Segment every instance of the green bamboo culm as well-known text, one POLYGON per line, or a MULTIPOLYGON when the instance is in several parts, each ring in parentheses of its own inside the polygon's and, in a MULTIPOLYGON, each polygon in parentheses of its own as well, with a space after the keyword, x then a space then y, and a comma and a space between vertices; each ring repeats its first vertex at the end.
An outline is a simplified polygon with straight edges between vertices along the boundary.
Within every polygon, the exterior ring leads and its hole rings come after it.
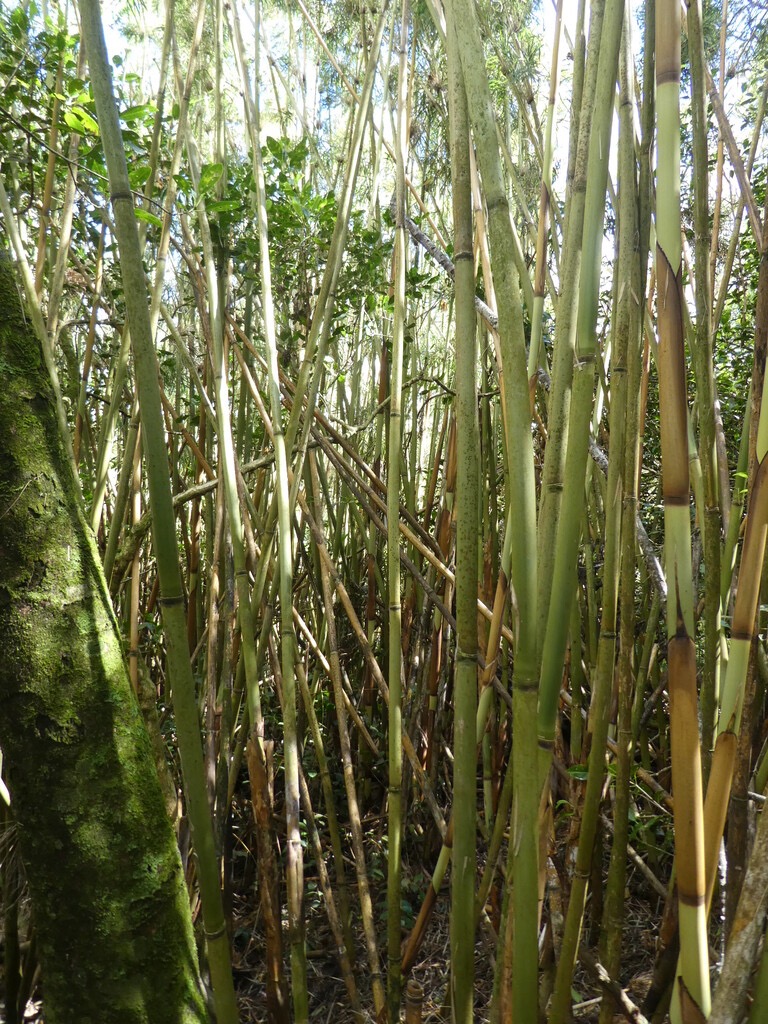
POLYGON ((454 693, 453 860, 450 925, 452 1006, 454 1024, 471 1024, 473 1017, 474 973, 474 910, 476 859, 476 727, 478 675, 477 600, 478 495, 479 477, 479 433, 476 386, 476 326, 468 112, 455 21, 449 8, 447 24, 448 88, 454 233, 455 289, 455 312, 457 455, 456 599, 457 643, 454 693))
POLYGON ((545 291, 547 252, 547 240, 551 205, 553 157, 553 129, 560 68, 559 50, 563 26, 563 0, 557 0, 556 23, 552 51, 549 92, 546 119, 541 181, 533 299, 533 308, 531 328, 531 338, 528 356, 528 373, 532 396, 535 392, 535 376, 539 367, 545 291))
MULTIPOLYGON (((542 471, 537 541, 538 574, 537 641, 538 651, 542 649, 547 628, 555 560, 555 540, 562 502, 567 444, 570 429, 571 395, 576 344, 586 196, 589 183, 588 170, 591 130, 596 95, 601 36, 606 0, 593 0, 589 8, 589 38, 583 56, 577 48, 574 72, 574 98, 571 119, 565 226, 560 265, 559 284, 551 370, 551 384, 547 407, 547 440, 542 471)), ((579 24, 577 28, 577 42, 582 43, 585 14, 583 1, 579 6, 579 24)))
MULTIPOLYGON (((453 0, 447 5, 455 22, 469 114, 487 206, 492 271, 499 312, 498 328, 504 386, 510 500, 516 516, 511 555, 511 580, 515 595, 515 652, 513 682, 514 725, 513 744, 514 833, 509 846, 513 878, 511 903, 514 915, 513 985, 503 994, 513 1002, 515 1021, 535 1020, 538 1012, 538 978, 534 966, 538 960, 538 844, 537 840, 538 790, 536 782, 536 718, 538 683, 535 628, 536 616, 536 519, 535 486, 525 339, 520 283, 515 265, 513 232, 497 137, 496 123, 479 28, 473 5, 467 0, 453 0)), ((505 958, 497 959, 498 971, 505 958)))
POLYGON ((138 232, 98 0, 80 0, 82 30, 108 172, 127 314, 130 326, 145 445, 145 463, 152 511, 153 541, 160 583, 161 605, 186 800, 196 857, 204 926, 218 1024, 235 1024, 238 1019, 210 808, 208 803, 194 680, 188 652, 183 593, 169 475, 157 364, 149 313, 149 301, 140 250, 138 232))
POLYGON ((387 558, 389 597, 389 671, 388 748, 389 770, 388 804, 387 947, 387 1008, 389 1024, 397 1024, 400 1018, 401 952, 402 820, 403 816, 402 787, 402 734, 401 579, 400 570, 399 503, 401 468, 403 352, 405 335, 408 238, 405 222, 405 163, 408 145, 408 121, 407 98, 408 74, 407 51, 409 16, 409 1, 402 0, 399 34, 399 58, 395 156, 396 168, 394 282, 394 312, 392 346, 387 488, 387 558))
POLYGON ((722 519, 716 446, 715 395, 712 318, 712 279, 709 272, 710 230, 707 139, 707 66, 705 54, 701 0, 694 0, 688 4, 687 26, 692 79, 694 224, 695 228, 695 294, 696 324, 691 338, 696 385, 704 507, 698 509, 698 518, 703 536, 704 562, 707 568, 704 579, 704 651, 701 690, 702 749, 706 776, 710 763, 720 682, 721 605, 720 600, 720 572, 722 519))
MULTIPOLYGON (((599 31, 597 83, 589 129, 589 141, 584 200, 581 273, 579 280, 575 361, 561 503, 561 508, 569 510, 569 514, 559 516, 555 532, 552 590, 547 619, 540 681, 539 720, 540 776, 542 783, 550 767, 563 663, 567 644, 571 597, 575 586, 581 516, 576 514, 583 501, 593 404, 596 358, 596 335, 609 151, 611 139, 619 48, 623 18, 624 0, 608 0, 602 19, 594 18, 590 34, 590 53, 596 45, 591 33, 599 31)), ((604 644, 602 676, 609 695, 613 656, 604 644)))
MULTIPOLYGON (((596 355, 596 331, 608 161, 624 7, 623 0, 608 0, 601 26, 598 73, 588 160, 583 239, 583 262, 579 293, 576 355, 562 505, 570 514, 561 516, 557 528, 553 584, 542 663, 539 710, 539 772, 542 785, 550 766, 559 691, 570 618, 570 601, 574 592, 581 517, 575 514, 583 499, 592 413, 596 355)), ((589 720, 590 736, 589 767, 572 889, 567 914, 551 1012, 552 1021, 561 1024, 570 1013, 572 976, 577 956, 605 771, 605 749, 616 652, 616 611, 618 594, 623 466, 623 438, 626 391, 626 324, 620 321, 615 330, 625 332, 620 344, 617 338, 615 398, 611 403, 611 453, 608 470, 603 608, 589 720)), ((620 253, 626 264, 631 256, 627 241, 620 253)), ((587 570, 588 587, 595 576, 587 570)))
MULTIPOLYGON (((238 602, 237 610, 242 640, 241 659, 245 676, 246 694, 252 732, 261 721, 260 689, 258 659, 252 621, 253 612, 248 572, 246 566, 245 531, 237 488, 235 448, 232 431, 224 334, 224 317, 211 234, 207 219, 204 198, 198 202, 198 215, 205 259, 205 266, 209 297, 209 313, 213 346, 213 370, 220 463, 226 509, 229 520, 235 580, 238 602)), ((190 138, 188 144, 192 174, 196 187, 199 179, 199 161, 196 147, 190 138)), ((262 308, 265 321, 274 315, 269 291, 262 295, 262 308)), ((258 170, 254 167, 254 180, 258 188, 259 181, 258 170)), ((241 47, 235 45, 236 59, 240 58, 241 47)), ((247 87, 244 92, 249 101, 251 94, 247 87)), ((254 161, 259 157, 254 148, 254 161)), ((237 26, 236 11, 232 12, 237 26)))
MULTIPOLYGON (((608 539, 611 532, 620 534, 620 569, 618 598, 620 610, 618 618, 604 607, 603 622, 610 616, 612 628, 619 633, 619 654, 616 672, 618 700, 614 832, 604 905, 600 960, 612 978, 620 975, 629 821, 630 782, 632 759, 631 718, 634 675, 632 669, 635 616, 634 602, 636 531, 635 520, 637 504, 636 485, 639 438, 638 421, 642 310, 637 243, 637 174, 630 79, 630 39, 631 11, 626 5, 619 71, 620 93, 619 117, 618 190, 619 247, 617 273, 618 312, 612 346, 612 390, 610 408, 610 444, 606 515, 606 552, 604 582, 609 576, 608 539), (612 459, 624 477, 620 488, 612 474, 612 459), (614 516, 622 516, 619 528, 614 521, 614 516)), ((609 1024, 616 1008, 610 999, 604 999, 599 1024, 609 1024)))
POLYGON ((698 724, 693 583, 692 578, 686 379, 684 350, 680 199, 680 123, 679 108, 681 12, 676 0, 664 0, 657 5, 656 26, 657 140, 656 248, 657 310, 659 337, 658 364, 667 586, 667 621, 671 752, 680 930, 680 960, 679 979, 670 1010, 673 1024, 686 1020, 686 1003, 691 999, 705 1016, 709 1016, 710 1002, 706 924, 702 774, 698 724))

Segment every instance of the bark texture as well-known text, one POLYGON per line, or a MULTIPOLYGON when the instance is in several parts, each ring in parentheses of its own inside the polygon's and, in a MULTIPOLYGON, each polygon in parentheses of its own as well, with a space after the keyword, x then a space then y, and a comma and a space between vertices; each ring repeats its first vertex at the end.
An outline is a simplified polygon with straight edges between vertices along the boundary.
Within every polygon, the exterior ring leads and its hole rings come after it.
POLYGON ((25 319, 10 261, 0 253, 0 628, 0 741, 31 892, 43 976, 46 1019, 50 1024, 187 1024, 209 1020, 201 989, 187 897, 175 838, 166 814, 147 734, 126 673, 120 639, 98 557, 58 427, 52 386, 39 342, 25 319))

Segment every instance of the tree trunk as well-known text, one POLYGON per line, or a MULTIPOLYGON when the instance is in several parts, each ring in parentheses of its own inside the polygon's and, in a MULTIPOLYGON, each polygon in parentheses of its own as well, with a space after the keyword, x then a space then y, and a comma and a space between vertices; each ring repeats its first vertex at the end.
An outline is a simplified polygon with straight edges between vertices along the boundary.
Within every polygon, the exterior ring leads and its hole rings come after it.
POLYGON ((0 736, 30 888, 43 975, 46 1019, 51 1024, 187 1024, 209 1020, 200 985, 188 903, 177 846, 166 814, 147 733, 129 685, 118 632, 102 571, 57 423, 54 394, 40 344, 25 320, 9 260, 0 256, 0 363, 4 375, 0 406, 0 736))

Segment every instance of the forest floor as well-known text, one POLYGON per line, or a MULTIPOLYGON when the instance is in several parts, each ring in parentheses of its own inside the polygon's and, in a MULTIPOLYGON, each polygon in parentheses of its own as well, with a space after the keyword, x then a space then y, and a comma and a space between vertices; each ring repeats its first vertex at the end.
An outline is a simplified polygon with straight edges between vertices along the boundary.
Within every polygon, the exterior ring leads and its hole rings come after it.
MULTIPOLYGON (((266 1021, 266 981, 265 944, 260 910, 255 900, 254 863, 246 864, 256 844, 248 840, 249 824, 243 820, 235 831, 241 830, 241 869, 233 891, 234 965, 243 1024, 266 1021)), ((319 1024, 352 1024, 355 1020, 312 864, 307 865, 305 882, 307 888, 308 982, 311 1019, 319 1024)), ((625 890, 623 956, 620 982, 633 1004, 641 1006, 650 985, 663 902, 640 873, 630 866, 625 890)), ((424 995, 421 1018, 424 1024, 451 1024, 448 964, 450 960, 449 921, 449 872, 436 904, 421 948, 409 977, 419 983, 424 995)), ((479 1024, 489 1021, 493 989, 496 935, 488 917, 476 934, 475 976, 476 980, 475 1019, 479 1024)), ((573 979, 574 1019, 578 1024, 597 1024, 604 993, 594 978, 579 964, 573 979)), ((372 839, 371 889, 382 961, 386 950, 386 862, 377 862, 376 839, 372 839)), ((408 933, 430 878, 404 861, 404 936, 408 933)), ((365 949, 359 917, 354 922, 357 942, 355 972, 366 1021, 375 1021, 365 949)), ((589 929, 589 905, 583 942, 597 957, 593 936, 597 929, 589 929)), ((356 902, 353 872, 347 871, 351 898, 356 902)), ((617 1012, 613 1021, 624 1021, 628 1018, 617 1012)), ((366 834, 375 837, 375 827, 366 834)), ((289 972, 287 952, 284 967, 289 972)))
MULTIPOLYGON (((266 1020, 266 981, 265 940, 255 881, 256 864, 252 851, 256 844, 247 841, 252 824, 243 819, 233 827, 239 853, 234 859, 232 903, 233 919, 233 962, 242 1024, 260 1024, 266 1020)), ((310 863, 305 880, 307 888, 308 980, 311 1020, 320 1024, 358 1024, 351 1008, 319 888, 310 863)), ((639 873, 629 874, 627 885, 624 922, 624 957, 621 981, 633 1003, 641 1004, 649 986, 661 909, 659 897, 651 892, 639 873)), ((449 924, 449 882, 447 878, 435 906, 420 953, 409 978, 419 983, 424 995, 421 1019, 424 1024, 451 1024, 448 963, 450 959, 449 924)), ((475 1020, 480 1024, 490 1020, 495 954, 495 938, 489 919, 476 935, 476 985, 475 1020)), ((574 1018, 577 1024, 592 1024, 598 1020, 603 993, 579 964, 574 980, 574 1018)), ((356 977, 364 1010, 362 1020, 374 1023, 371 992, 359 916, 354 922, 357 941, 356 977)), ((404 871, 404 925, 412 925, 411 902, 415 914, 428 881, 425 873, 404 871)), ((378 927, 380 950, 384 951, 386 940, 386 880, 378 877, 372 885, 373 907, 382 912, 378 927)), ((38 997, 29 1001, 23 1024, 44 1024, 43 1004, 38 997)), ((613 1018, 617 1024, 627 1018, 619 1014, 613 1018)), ((0 1005, 0 1024, 7 1019, 0 1005)), ((288 977, 289 966, 286 952, 284 969, 288 977)))
MULTIPOLYGON (((230 887, 233 963, 242 1024, 260 1024, 266 1020, 266 970, 264 925, 258 899, 258 868, 253 820, 246 781, 233 805, 230 887)), ((656 889, 632 862, 628 866, 623 913, 622 970, 618 981, 634 1005, 641 1007, 650 986, 665 900, 658 891, 667 883, 672 861, 668 849, 654 846, 652 834, 644 851, 655 863, 656 889)), ((311 1021, 321 1024, 360 1024, 351 1007, 319 883, 316 865, 309 858, 305 865, 305 910, 307 926, 308 982, 311 1021)), ((449 982, 450 944, 450 868, 410 975, 423 991, 422 1024, 447 1024, 451 1021, 449 982)), ((435 863, 439 849, 436 831, 425 819, 423 831, 406 836, 403 859, 402 920, 404 937, 409 934, 431 880, 422 865, 435 863)), ((486 915, 475 936, 475 1020, 480 1024, 489 1021, 493 990, 497 924, 502 895, 500 884, 491 893, 486 915)), ((386 815, 381 811, 364 819, 368 873, 381 959, 384 964, 386 949, 386 815)), ((376 1022, 352 862, 345 863, 356 944, 353 968, 363 1010, 362 1021, 376 1022)), ((573 818, 565 814, 556 829, 557 841, 548 862, 547 909, 550 917, 567 904, 560 889, 567 852, 579 835, 573 818)), ((604 995, 593 974, 578 963, 572 986, 575 1024, 597 1024, 604 995)), ((602 899, 589 897, 581 945, 596 959, 602 899)), ((45 1015, 37 992, 33 992, 24 1017, 25 1024, 42 1024, 45 1015)), ((29 920, 26 886, 19 895, 21 923, 29 920)), ((552 962, 551 937, 545 931, 541 962, 552 962)), ((283 976, 290 976, 284 909, 283 976)), ((604 836, 603 880, 607 873, 611 837, 604 836)), ((542 969, 542 986, 552 987, 554 971, 542 969)), ((628 1016, 616 1013, 614 1023, 625 1021, 628 1016)), ((0 1000, 0 1024, 6 1020, 0 1000)), ((328 863, 329 873, 334 878, 333 864, 328 863)))

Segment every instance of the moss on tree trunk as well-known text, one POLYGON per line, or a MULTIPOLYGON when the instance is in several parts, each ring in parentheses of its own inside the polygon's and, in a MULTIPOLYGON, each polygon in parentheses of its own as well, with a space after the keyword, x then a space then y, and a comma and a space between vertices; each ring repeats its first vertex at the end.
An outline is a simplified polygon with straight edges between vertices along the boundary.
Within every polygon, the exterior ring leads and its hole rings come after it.
POLYGON ((43 974, 46 1020, 52 1024, 188 1024, 209 1020, 200 985, 187 896, 175 839, 167 818, 147 734, 127 677, 119 635, 93 539, 84 517, 74 477, 58 430, 54 394, 39 342, 25 320, 10 263, 0 255, 0 726, 0 739, 31 892, 43 974))

